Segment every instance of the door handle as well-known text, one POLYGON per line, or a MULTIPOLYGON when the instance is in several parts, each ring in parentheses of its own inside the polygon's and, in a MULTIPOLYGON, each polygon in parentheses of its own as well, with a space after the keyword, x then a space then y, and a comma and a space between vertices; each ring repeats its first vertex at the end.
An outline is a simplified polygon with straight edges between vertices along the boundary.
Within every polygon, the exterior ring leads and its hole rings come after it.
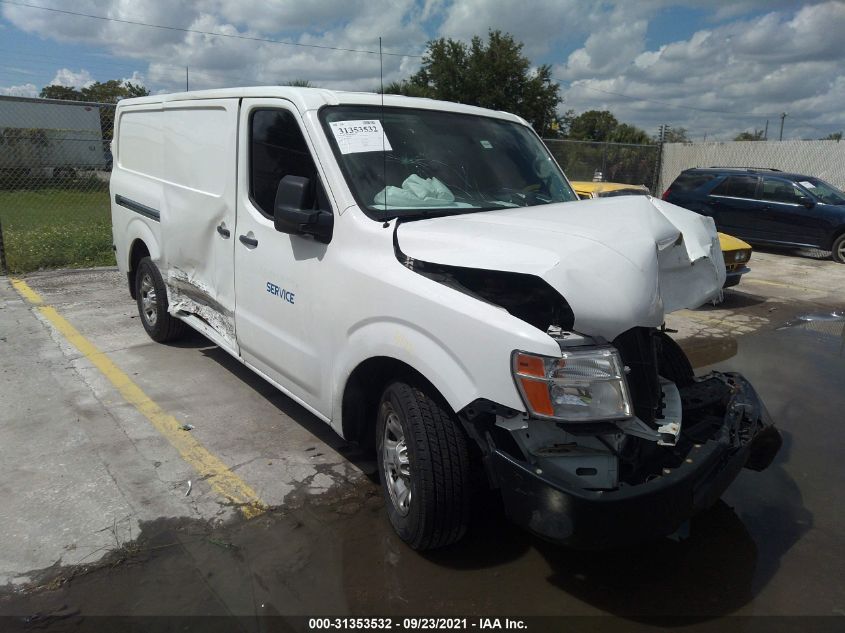
POLYGON ((230 230, 226 228, 224 223, 222 223, 216 227, 217 232, 224 238, 228 239, 230 236, 230 230))
POLYGON ((257 247, 258 243, 257 239, 250 237, 246 235, 239 235, 239 241, 245 245, 252 248, 257 247))

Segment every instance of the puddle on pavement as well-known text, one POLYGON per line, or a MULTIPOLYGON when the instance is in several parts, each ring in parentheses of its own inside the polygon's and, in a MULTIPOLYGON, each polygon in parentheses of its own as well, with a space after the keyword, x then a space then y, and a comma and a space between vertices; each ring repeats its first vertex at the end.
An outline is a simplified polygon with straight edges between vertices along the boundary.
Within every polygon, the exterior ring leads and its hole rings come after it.
POLYGON ((687 339, 682 342, 682 346, 692 365, 696 369, 725 361, 735 356, 738 350, 737 338, 726 336, 715 338, 709 338, 699 337, 687 339))
POLYGON ((707 619, 732 614, 842 613, 841 555, 845 549, 841 496, 845 481, 841 466, 845 373, 845 359, 839 353, 839 338, 795 327, 724 341, 710 349, 701 341, 696 363, 744 372, 758 389, 784 436, 784 447, 770 468, 761 474, 744 470, 717 506, 693 519, 686 539, 664 539, 635 548, 598 552, 571 551, 544 543, 509 525, 494 502, 479 503, 471 533, 455 547, 421 555, 405 547, 388 527, 378 486, 368 481, 337 487, 320 497, 306 497, 254 520, 215 527, 196 520, 162 520, 145 524, 140 538, 93 569, 56 568, 40 573, 40 589, 22 593, 0 592, 0 614, 28 617, 28 622, 46 631, 99 614, 146 615, 387 615, 584 615, 608 613, 639 621, 655 616, 699 616, 707 619))

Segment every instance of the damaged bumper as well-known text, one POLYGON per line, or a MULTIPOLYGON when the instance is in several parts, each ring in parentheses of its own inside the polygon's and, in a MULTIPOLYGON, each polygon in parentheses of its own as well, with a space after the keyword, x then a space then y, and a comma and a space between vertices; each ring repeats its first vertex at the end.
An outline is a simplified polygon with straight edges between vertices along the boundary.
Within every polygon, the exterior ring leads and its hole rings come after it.
POLYGON ((751 270, 748 266, 743 266, 733 270, 729 270, 726 274, 726 279, 723 288, 727 288, 735 286, 740 282, 742 276, 747 273, 751 270))
POLYGON ((500 450, 495 450, 492 456, 494 472, 501 490, 506 512, 513 521, 543 538, 569 546, 591 548, 616 546, 671 534, 693 515, 715 503, 743 467, 762 471, 772 462, 781 445, 781 438, 763 404, 750 384, 741 375, 728 373, 714 375, 729 388, 721 424, 710 424, 706 437, 688 442, 688 454, 676 468, 666 468, 643 483, 604 491, 570 488, 548 478, 537 468, 500 450))

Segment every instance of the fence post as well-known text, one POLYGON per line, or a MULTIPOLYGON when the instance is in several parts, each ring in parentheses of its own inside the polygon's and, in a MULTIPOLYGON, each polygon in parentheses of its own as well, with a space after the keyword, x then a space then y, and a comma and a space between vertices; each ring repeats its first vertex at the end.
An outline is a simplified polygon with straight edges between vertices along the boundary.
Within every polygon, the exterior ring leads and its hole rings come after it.
POLYGON ((607 153, 608 143, 607 141, 603 144, 602 159, 602 168, 601 172, 602 176, 602 180, 606 180, 607 169, 606 164, 607 166, 607 153))
POLYGON ((664 143, 662 139, 661 139, 657 147, 657 153, 656 166, 652 190, 652 194, 659 197, 663 193, 658 190, 661 181, 661 174, 663 161, 664 143))
POLYGON ((4 275, 8 273, 5 250, 3 235, 2 224, 2 220, 0 220, 0 274, 4 275))

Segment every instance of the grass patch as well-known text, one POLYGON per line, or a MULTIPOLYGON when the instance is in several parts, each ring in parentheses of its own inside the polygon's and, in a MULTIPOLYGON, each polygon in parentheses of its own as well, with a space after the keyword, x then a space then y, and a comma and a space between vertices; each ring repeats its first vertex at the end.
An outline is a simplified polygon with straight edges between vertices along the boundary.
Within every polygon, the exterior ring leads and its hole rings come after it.
POLYGON ((115 264, 112 242, 109 196, 107 191, 82 191, 58 188, 47 188, 36 190, 0 191, 0 211, 7 262, 10 272, 21 273, 46 268, 103 266, 115 264))

